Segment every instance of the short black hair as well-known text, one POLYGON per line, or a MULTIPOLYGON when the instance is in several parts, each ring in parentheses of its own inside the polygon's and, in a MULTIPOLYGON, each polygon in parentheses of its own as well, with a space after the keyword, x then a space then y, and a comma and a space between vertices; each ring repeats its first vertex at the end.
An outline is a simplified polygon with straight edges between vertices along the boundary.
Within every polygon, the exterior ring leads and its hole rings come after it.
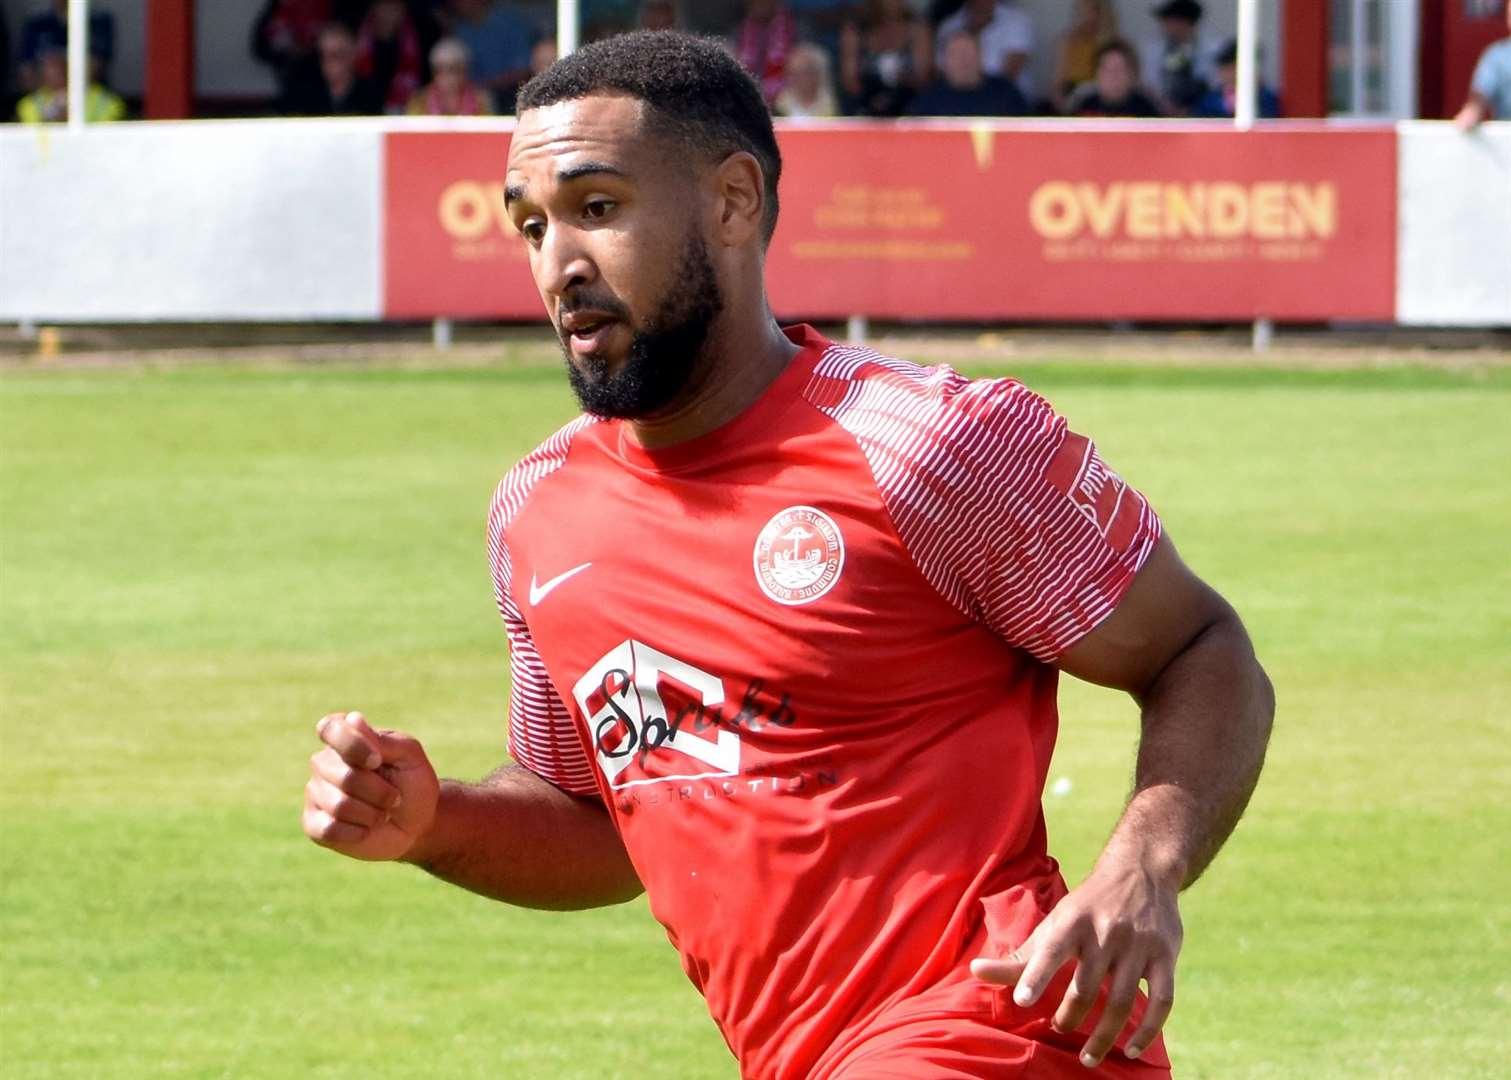
POLYGON ((709 159, 719 161, 742 150, 753 155, 763 171, 767 206, 762 231, 768 244, 777 223, 781 158, 767 104, 754 80, 719 40, 671 31, 636 31, 601 40, 563 58, 522 86, 517 101, 518 113, 599 93, 622 93, 645 101, 654 126, 709 159))
POLYGON ((1114 53, 1122 56, 1128 64, 1135 79, 1140 76, 1140 63, 1138 54, 1129 42, 1120 38, 1111 38, 1104 41, 1094 52, 1094 68, 1099 66, 1104 56, 1114 53))

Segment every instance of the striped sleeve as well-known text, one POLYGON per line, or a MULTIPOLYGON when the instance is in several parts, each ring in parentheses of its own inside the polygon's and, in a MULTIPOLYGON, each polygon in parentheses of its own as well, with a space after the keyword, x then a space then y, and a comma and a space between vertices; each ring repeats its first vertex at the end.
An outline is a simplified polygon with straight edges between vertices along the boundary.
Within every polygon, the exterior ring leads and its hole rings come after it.
POLYGON ((571 714, 552 683, 542 658, 512 592, 512 564, 508 530, 537 484, 564 462, 572 436, 594 419, 585 416, 567 426, 509 471, 496 490, 488 520, 487 541, 495 598, 509 641, 511 684, 509 711, 508 749, 515 761, 561 789, 577 796, 599 796, 592 767, 574 726, 571 714))
POLYGON ((1162 526, 1146 499, 1104 464, 1091 441, 1071 431, 1045 400, 1011 379, 969 380, 946 367, 922 368, 857 349, 835 347, 820 362, 806 392, 810 400, 850 432, 863 452, 902 542, 927 581, 953 606, 1043 662, 1053 662, 1110 615, 1155 546, 1162 526))

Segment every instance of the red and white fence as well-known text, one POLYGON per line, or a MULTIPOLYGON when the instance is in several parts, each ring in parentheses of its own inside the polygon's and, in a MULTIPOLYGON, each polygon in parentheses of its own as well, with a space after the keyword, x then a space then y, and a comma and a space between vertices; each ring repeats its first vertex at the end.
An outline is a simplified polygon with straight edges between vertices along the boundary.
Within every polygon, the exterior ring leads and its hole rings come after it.
MULTIPOLYGON (((767 267, 773 304, 782 317, 953 320, 1346 321, 1424 325, 1511 325, 1511 124, 1492 124, 1469 136, 1438 122, 1362 127, 1306 122, 1267 124, 1243 134, 1222 123, 921 122, 881 125, 840 121, 783 128, 783 211, 767 267)), ((502 181, 510 121, 214 121, 103 126, 80 132, 13 128, 0 131, 0 319, 37 321, 454 318, 534 320, 542 316, 521 243, 502 212, 502 181)))

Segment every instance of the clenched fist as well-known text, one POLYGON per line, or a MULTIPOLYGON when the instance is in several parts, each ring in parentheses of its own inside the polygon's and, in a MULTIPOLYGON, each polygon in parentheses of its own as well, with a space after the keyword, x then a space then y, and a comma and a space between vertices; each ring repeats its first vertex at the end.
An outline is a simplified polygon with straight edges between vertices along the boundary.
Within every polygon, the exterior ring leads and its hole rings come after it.
POLYGON ((354 858, 373 861, 402 859, 429 830, 435 818, 440 782, 419 741, 399 732, 374 730, 359 712, 331 713, 320 719, 315 730, 326 746, 311 757, 311 776, 306 786, 302 820, 304 833, 317 843, 354 858))

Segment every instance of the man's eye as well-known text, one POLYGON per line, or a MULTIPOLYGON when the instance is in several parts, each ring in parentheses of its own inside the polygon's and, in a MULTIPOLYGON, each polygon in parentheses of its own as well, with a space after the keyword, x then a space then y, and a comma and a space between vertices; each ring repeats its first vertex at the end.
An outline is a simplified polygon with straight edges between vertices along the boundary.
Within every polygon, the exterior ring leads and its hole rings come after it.
POLYGON ((522 236, 529 242, 533 244, 540 242, 544 235, 545 229, 543 223, 536 221, 527 221, 520 229, 522 236))
POLYGON ((584 212, 586 217, 596 220, 601 220, 618 205, 611 200, 595 200, 586 204, 584 212))

